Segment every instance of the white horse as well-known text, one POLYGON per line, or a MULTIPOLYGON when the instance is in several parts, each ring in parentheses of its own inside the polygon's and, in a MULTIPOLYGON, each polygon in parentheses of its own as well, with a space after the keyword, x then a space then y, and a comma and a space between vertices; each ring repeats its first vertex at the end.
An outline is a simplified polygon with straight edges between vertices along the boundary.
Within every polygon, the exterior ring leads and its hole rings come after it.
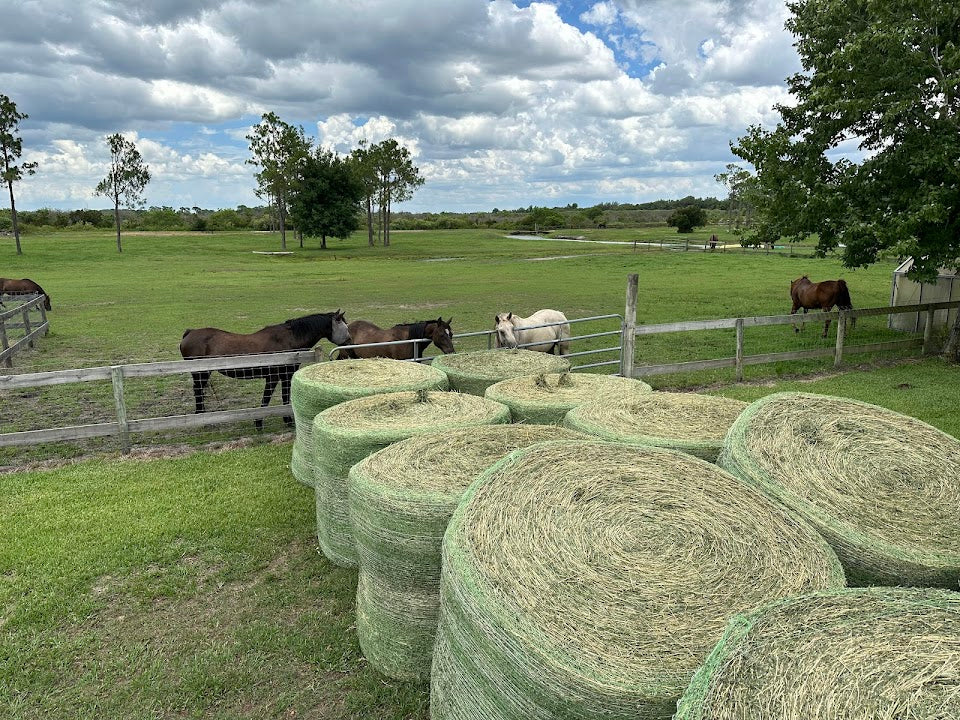
POLYGON ((562 355, 566 355, 569 349, 570 328, 566 317, 562 312, 550 309, 543 309, 526 318, 519 317, 510 312, 497 314, 495 322, 496 340, 496 347, 516 348, 522 346, 529 350, 562 355), (547 327, 530 327, 551 324, 547 327))

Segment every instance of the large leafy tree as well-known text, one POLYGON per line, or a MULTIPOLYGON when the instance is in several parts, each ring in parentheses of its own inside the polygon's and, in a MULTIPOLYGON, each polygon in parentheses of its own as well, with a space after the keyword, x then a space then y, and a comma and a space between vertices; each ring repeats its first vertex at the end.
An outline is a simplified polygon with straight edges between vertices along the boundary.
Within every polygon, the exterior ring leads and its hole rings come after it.
POLYGON ((297 180, 301 165, 310 152, 311 141, 306 138, 302 127, 291 125, 283 121, 274 113, 263 113, 261 120, 246 137, 252 156, 247 162, 260 168, 256 175, 258 185, 257 193, 275 207, 281 234, 281 247, 286 250, 286 220, 291 192, 297 180))
POLYGON ((318 148, 303 159, 298 179, 291 191, 290 214, 298 230, 306 235, 321 238, 321 248, 326 249, 326 237, 345 238, 359 227, 358 205, 364 196, 364 188, 350 161, 325 148, 318 148))
POLYGON ((356 170, 365 190, 364 202, 366 206, 369 244, 373 245, 374 210, 376 213, 383 246, 390 246, 390 224, 393 203, 409 200, 416 189, 423 185, 425 181, 414 164, 409 150, 392 138, 375 145, 362 144, 352 154, 356 170))
POLYGON ((678 208, 669 215, 666 221, 668 226, 677 227, 679 233, 692 233, 695 227, 704 226, 707 221, 707 216, 705 211, 701 208, 696 206, 690 205, 678 208))
POLYGON ((96 194, 110 198, 113 203, 117 246, 118 252, 122 252, 120 210, 121 203, 130 208, 141 207, 144 203, 143 192, 151 178, 148 167, 144 162, 140 153, 133 142, 125 138, 122 134, 117 133, 107 137, 106 141, 111 155, 110 166, 107 176, 99 182, 95 189, 96 194))
POLYGON ((874 263, 884 251, 915 258, 913 275, 917 280, 932 277, 940 265, 952 265, 960 255, 960 4, 949 0, 913 0, 904 3, 885 0, 798 0, 788 4, 792 14, 786 25, 794 35, 804 70, 787 80, 796 104, 776 106, 782 119, 773 131, 754 126, 731 147, 736 154, 753 165, 755 173, 742 188, 756 209, 754 233, 758 236, 784 235, 797 239, 816 233, 821 253, 842 245, 842 260, 850 268, 874 263), (862 151, 863 160, 855 161, 847 157, 855 145, 862 151))
POLYGON ((15 182, 20 181, 25 173, 29 175, 33 175, 38 164, 34 162, 18 163, 22 153, 22 140, 19 135, 19 121, 29 118, 27 114, 18 112, 16 105, 7 95, 0 94, 0 152, 3 158, 2 177, 8 188, 10 200, 12 228, 14 234, 17 254, 22 254, 13 186, 15 182))

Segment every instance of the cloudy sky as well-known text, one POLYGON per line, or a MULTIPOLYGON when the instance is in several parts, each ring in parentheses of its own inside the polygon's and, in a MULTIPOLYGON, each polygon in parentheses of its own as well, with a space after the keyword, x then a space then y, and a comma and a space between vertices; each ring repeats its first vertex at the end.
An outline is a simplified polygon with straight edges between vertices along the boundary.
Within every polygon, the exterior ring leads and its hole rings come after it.
POLYGON ((135 141, 154 175, 146 193, 147 204, 212 208, 259 204, 245 136, 263 112, 272 111, 327 146, 346 154, 360 142, 396 137, 410 149, 427 183, 399 210, 466 211, 538 205, 592 204, 725 194, 712 177, 733 159, 728 145, 752 123, 775 124, 774 103, 787 101, 784 78, 800 69, 790 35, 782 28, 787 15, 784 0, 555 0, 543 3, 512 0, 2 0, 0 88, 30 117, 20 124, 25 159, 40 162, 39 171, 17 186, 18 208, 107 207, 91 190, 106 173, 105 135, 119 131, 135 141))

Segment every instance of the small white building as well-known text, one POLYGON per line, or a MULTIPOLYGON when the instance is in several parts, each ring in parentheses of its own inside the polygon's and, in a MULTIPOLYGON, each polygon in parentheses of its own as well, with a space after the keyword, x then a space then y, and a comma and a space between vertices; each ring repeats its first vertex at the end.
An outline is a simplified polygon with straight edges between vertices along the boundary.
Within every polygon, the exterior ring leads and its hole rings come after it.
MULTIPOLYGON (((913 267, 914 260, 911 256, 893 271, 890 306, 899 306, 955 300, 960 300, 960 276, 957 269, 941 268, 935 283, 918 283, 906 277, 907 272, 913 267)), ((888 316, 888 328, 910 332, 922 332, 926 317, 921 317, 921 313, 901 313, 888 316)), ((958 308, 936 311, 934 317, 934 328, 954 323, 958 308)))

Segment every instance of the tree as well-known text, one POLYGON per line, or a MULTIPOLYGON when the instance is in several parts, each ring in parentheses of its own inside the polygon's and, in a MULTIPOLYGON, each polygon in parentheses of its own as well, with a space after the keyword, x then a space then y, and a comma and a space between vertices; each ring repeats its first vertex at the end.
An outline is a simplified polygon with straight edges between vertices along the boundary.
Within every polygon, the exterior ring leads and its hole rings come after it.
POLYGON ((3 157, 3 180, 7 185, 9 191, 12 228, 14 235, 17 255, 22 255, 17 214, 15 204, 13 184, 22 179, 24 172, 28 175, 33 175, 38 163, 32 162, 17 163, 22 153, 22 141, 18 133, 20 121, 28 118, 27 114, 18 112, 16 105, 7 95, 0 94, 0 151, 3 157))
POLYGON ((369 146, 364 142, 352 154, 358 174, 364 187, 368 229, 368 243, 373 246, 373 210, 377 210, 378 226, 382 233, 382 245, 390 246, 390 221, 393 203, 410 199, 415 189, 423 185, 425 181, 419 174, 419 169, 413 165, 409 150, 392 138, 375 145, 369 146))
POLYGON ((256 176, 258 184, 257 195, 266 199, 275 206, 281 235, 281 247, 286 250, 286 227, 287 207, 292 187, 296 183, 301 164, 310 151, 312 142, 306 138, 302 127, 294 127, 283 121, 274 112, 262 114, 261 121, 246 138, 253 156, 247 162, 260 168, 256 176))
POLYGON ((960 255, 960 41, 960 4, 939 0, 914 0, 908 3, 892 3, 885 0, 797 0, 789 4, 792 15, 786 25, 794 35, 804 70, 787 80, 796 105, 776 105, 782 119, 772 131, 753 126, 730 147, 755 168, 750 190, 764 202, 756 206, 756 232, 777 233, 797 240, 817 233, 820 254, 842 246, 842 260, 848 268, 871 265, 885 252, 914 257, 913 279, 931 279, 941 265, 952 265, 960 255), (835 151, 844 143, 855 143, 865 156, 858 163, 835 151))
POLYGON ((518 227, 534 230, 558 228, 564 226, 564 216, 557 210, 544 207, 533 207, 529 213, 517 222, 518 227))
POLYGON ((583 215, 593 223, 597 225, 601 224, 604 220, 604 212, 602 208, 598 206, 594 206, 584 210, 583 215))
POLYGON ((677 227, 678 233, 691 233, 695 227, 706 225, 707 219, 706 213, 702 208, 689 205, 674 210, 668 217, 666 223, 670 226, 677 227))
POLYGON ((119 209, 122 201, 127 208, 142 206, 144 202, 142 193, 151 178, 149 171, 134 143, 124 138, 122 134, 117 133, 107 137, 106 141, 111 154, 110 168, 107 175, 95 188, 95 194, 109 197, 113 203, 117 246, 118 252, 122 252, 121 237, 121 225, 119 209))
POLYGON ((318 149, 304 158, 298 180, 292 189, 290 208, 290 213, 299 231, 310 236, 321 236, 321 248, 326 249, 327 236, 343 239, 359 227, 358 205, 364 196, 364 186, 348 159, 340 157, 330 150, 323 148, 318 149))

